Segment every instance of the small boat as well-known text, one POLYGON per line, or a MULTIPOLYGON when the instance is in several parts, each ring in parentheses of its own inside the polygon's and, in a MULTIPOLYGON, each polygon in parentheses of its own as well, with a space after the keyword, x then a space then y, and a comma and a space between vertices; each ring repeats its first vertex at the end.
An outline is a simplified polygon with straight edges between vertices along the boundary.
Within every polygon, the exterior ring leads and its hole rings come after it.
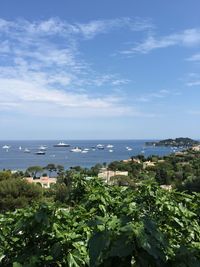
POLYGON ((74 152, 79 153, 77 152, 82 152, 82 149, 78 147, 74 147, 76 148, 71 149, 70 152, 74 152))
POLYGON ((127 146, 126 148, 128 151, 132 151, 132 148, 127 146))
POLYGON ((84 150, 82 151, 80 152, 82 153, 88 153, 88 150, 84 150))
POLYGON ((45 155, 47 153, 44 151, 40 151, 42 150, 38 151, 34 154, 39 155, 45 155))
POLYGON ((47 148, 47 146, 45 145, 43 146, 42 144, 39 148, 40 151, 48 149, 47 148))
POLYGON ((90 149, 89 148, 85 148, 84 151, 89 151, 90 149))
POLYGON ((63 142, 59 142, 59 143, 54 145, 54 147, 69 147, 70 145, 63 142))
POLYGON ((30 153, 31 151, 27 148, 25 148, 24 151, 24 153, 30 153))
POLYGON ((23 147, 19 146, 19 150, 22 150, 22 148, 23 147))
POLYGON ((114 151, 111 149, 108 151, 111 153, 114 151))
POLYGON ((4 149, 8 150, 10 147, 11 146, 5 145, 1 148, 4 149))
POLYGON ((113 148, 114 146, 110 144, 109 145, 108 143, 107 148, 113 148))
POLYGON ((104 145, 100 144, 99 143, 96 147, 99 149, 104 149, 104 145))

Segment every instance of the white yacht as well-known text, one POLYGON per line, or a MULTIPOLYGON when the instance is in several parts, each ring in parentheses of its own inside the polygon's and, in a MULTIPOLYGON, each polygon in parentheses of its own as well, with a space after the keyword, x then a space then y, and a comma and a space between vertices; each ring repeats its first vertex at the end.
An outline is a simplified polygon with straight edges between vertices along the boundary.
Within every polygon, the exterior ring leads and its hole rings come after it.
POLYGON ((31 151, 27 148, 25 148, 24 151, 24 153, 30 153, 31 151))
POLYGON ((104 149, 104 145, 100 144, 99 143, 96 147, 99 149, 104 149))
POLYGON ((47 146, 45 145, 41 145, 39 148, 40 151, 48 149, 47 148, 47 146))
POLYGON ((5 145, 1 148, 4 149, 8 150, 10 147, 11 146, 5 145))
POLYGON ((23 147, 19 146, 19 150, 22 150, 22 148, 23 147))
POLYGON ((111 153, 114 151, 111 149, 108 151, 111 153))
POLYGON ((78 147, 76 147, 70 150, 72 152, 76 152, 77 153, 82 152, 82 149, 78 147))
POLYGON ((128 146, 126 148, 128 151, 132 151, 132 148, 128 146))
POLYGON ((82 150, 81 153, 88 153, 88 150, 82 150))
POLYGON ((59 143, 54 145, 54 147, 69 147, 70 145, 63 142, 59 142, 59 143))
POLYGON ((115 147, 111 144, 108 144, 107 147, 108 148, 112 148, 115 147))

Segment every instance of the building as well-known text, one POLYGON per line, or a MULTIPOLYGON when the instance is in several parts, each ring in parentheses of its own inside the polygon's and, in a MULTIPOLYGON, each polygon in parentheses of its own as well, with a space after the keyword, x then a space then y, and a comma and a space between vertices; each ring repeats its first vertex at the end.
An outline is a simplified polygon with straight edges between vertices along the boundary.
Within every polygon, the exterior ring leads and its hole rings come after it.
POLYGON ((147 161, 143 162, 143 169, 146 169, 148 167, 154 167, 156 163, 151 161, 147 161))
POLYGON ((42 184, 40 185, 44 188, 51 188, 49 187, 53 184, 56 184, 57 180, 57 178, 42 177, 34 179, 33 177, 26 177, 25 180, 26 180, 30 183, 38 184, 42 184))
POLYGON ((142 162, 138 159, 136 158, 130 159, 132 158, 123 160, 123 162, 127 163, 128 162, 132 162, 140 164, 142 162))
POLYGON ((102 168, 99 173, 98 175, 98 179, 99 178, 106 182, 106 183, 110 183, 110 178, 117 175, 128 176, 128 171, 112 171, 105 168, 102 168))
POLYGON ((200 151, 200 145, 199 145, 192 147, 192 150, 198 152, 200 151))

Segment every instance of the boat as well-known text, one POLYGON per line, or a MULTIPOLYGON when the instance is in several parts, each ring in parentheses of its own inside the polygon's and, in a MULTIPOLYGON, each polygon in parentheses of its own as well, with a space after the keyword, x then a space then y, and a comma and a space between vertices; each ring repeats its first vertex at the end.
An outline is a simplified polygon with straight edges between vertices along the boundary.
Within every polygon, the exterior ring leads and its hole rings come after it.
POLYGON ((108 151, 111 153, 114 151, 111 149, 108 151))
POLYGON ((75 153, 79 152, 82 152, 82 149, 78 147, 76 147, 72 149, 71 148, 70 152, 77 152, 75 153))
POLYGON ((24 151, 24 153, 30 153, 31 151, 27 148, 25 148, 24 151))
POLYGON ((88 153, 88 150, 84 150, 82 151, 80 152, 82 153, 88 153))
POLYGON ((113 148, 114 146, 110 144, 109 145, 108 143, 107 148, 113 148))
POLYGON ((19 150, 22 150, 22 148, 23 147, 19 146, 19 150))
POLYGON ((47 152, 41 150, 34 153, 37 155, 45 155, 46 153, 47 152))
POLYGON ((63 142, 59 142, 59 143, 54 145, 54 147, 69 147, 70 145, 63 142))
POLYGON ((128 151, 132 151, 132 148, 127 146, 126 148, 128 151))
POLYGON ((96 147, 99 149, 104 149, 104 145, 100 144, 99 143, 96 147))
POLYGON ((5 145, 1 148, 4 149, 8 150, 10 147, 11 146, 5 145))
POLYGON ((47 146, 45 145, 43 146, 42 144, 39 148, 40 151, 48 149, 47 148, 47 146))

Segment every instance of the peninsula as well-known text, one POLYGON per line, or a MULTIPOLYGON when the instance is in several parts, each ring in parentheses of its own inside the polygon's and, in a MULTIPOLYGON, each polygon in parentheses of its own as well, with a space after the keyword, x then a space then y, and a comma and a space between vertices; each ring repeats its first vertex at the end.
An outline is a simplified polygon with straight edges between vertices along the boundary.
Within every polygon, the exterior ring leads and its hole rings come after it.
POLYGON ((182 137, 178 137, 180 138, 170 139, 165 139, 160 141, 146 142, 145 145, 150 146, 165 146, 169 147, 167 146, 178 147, 190 147, 200 144, 200 142, 187 137, 186 138, 182 137))

